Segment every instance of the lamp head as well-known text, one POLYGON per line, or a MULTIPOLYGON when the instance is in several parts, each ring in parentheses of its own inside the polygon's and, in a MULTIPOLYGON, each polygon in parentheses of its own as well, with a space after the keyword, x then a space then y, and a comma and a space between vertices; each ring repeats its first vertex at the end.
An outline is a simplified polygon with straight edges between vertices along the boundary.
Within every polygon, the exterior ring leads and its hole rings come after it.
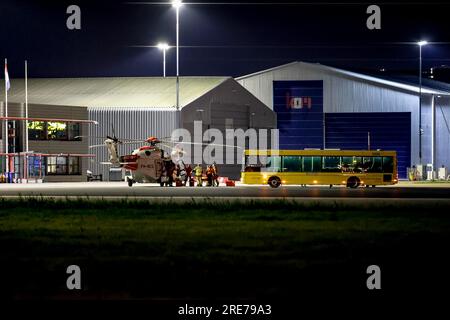
POLYGON ((428 43, 428 41, 423 40, 416 43, 418 44, 418 45, 422 47, 422 46, 426 46, 428 43))
POLYGON ((172 0, 172 7, 176 8, 174 9, 179 9, 183 4, 181 0, 172 0))
POLYGON ((160 43, 157 45, 158 49, 159 49, 164 51, 169 49, 171 47, 166 43, 160 43))

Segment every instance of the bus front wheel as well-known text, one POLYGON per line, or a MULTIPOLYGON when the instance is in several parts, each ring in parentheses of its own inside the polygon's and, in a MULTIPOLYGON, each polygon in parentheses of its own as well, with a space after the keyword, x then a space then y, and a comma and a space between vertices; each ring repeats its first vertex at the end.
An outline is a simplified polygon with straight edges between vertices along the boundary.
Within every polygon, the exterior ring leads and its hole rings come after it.
POLYGON ((281 184, 281 180, 277 177, 271 177, 268 181, 269 185, 273 188, 278 188, 281 184))
POLYGON ((360 183, 360 182, 359 178, 355 177, 350 177, 347 181, 347 187, 351 188, 355 188, 359 187, 360 183))

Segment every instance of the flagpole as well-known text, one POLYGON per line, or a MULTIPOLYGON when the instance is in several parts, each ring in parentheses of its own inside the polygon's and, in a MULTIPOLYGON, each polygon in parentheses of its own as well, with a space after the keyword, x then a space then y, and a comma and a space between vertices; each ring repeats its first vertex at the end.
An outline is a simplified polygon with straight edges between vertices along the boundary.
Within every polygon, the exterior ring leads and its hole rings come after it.
MULTIPOLYGON (((28 181, 28 157, 29 147, 28 126, 28 120, 26 120, 25 123, 25 150, 26 154, 24 158, 24 175, 27 183, 28 181)), ((27 60, 25 60, 25 117, 28 118, 28 69, 27 60)))
MULTIPOLYGON (((25 60, 25 117, 28 118, 28 71, 27 60, 25 60)), ((25 123, 25 151, 28 152, 29 150, 28 130, 28 120, 26 120, 25 123)))
MULTIPOLYGON (((9 137, 8 134, 8 121, 6 118, 5 123, 5 134, 4 139, 6 158, 6 165, 5 170, 6 168, 6 172, 8 175, 9 169, 8 142, 9 137)), ((8 92, 6 75, 7 65, 7 59, 5 58, 5 106, 5 117, 8 117, 8 92)))

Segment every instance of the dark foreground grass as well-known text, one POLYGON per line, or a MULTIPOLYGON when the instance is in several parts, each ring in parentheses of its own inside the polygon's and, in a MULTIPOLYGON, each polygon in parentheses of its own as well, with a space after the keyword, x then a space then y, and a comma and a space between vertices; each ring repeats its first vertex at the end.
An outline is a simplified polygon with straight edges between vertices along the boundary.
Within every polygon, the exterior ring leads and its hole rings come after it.
POLYGON ((2 294, 9 298, 163 299, 207 298, 212 299, 252 299, 256 298, 279 299, 290 299, 306 295, 342 294, 361 295, 374 294, 366 289, 366 267, 375 263, 382 268, 383 293, 393 296, 400 294, 438 294, 439 287, 449 285, 448 245, 450 241, 450 209, 447 205, 421 206, 414 205, 374 206, 353 206, 313 204, 305 205, 287 201, 220 202, 212 201, 181 203, 122 200, 124 201, 52 200, 36 199, 0 200, 0 261, 3 278, 2 294), (81 266, 83 288, 79 293, 66 290, 66 267, 72 264, 81 266))

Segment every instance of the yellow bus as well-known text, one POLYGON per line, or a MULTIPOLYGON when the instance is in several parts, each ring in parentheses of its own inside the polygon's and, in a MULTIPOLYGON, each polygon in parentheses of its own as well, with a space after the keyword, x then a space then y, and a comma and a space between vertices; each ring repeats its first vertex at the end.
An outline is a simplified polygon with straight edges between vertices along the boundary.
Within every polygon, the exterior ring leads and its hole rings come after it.
POLYGON ((342 185, 352 188, 363 186, 392 185, 398 183, 397 166, 397 157, 395 151, 328 150, 245 150, 241 178, 242 184, 268 184, 274 188, 284 185, 331 185, 342 185))

